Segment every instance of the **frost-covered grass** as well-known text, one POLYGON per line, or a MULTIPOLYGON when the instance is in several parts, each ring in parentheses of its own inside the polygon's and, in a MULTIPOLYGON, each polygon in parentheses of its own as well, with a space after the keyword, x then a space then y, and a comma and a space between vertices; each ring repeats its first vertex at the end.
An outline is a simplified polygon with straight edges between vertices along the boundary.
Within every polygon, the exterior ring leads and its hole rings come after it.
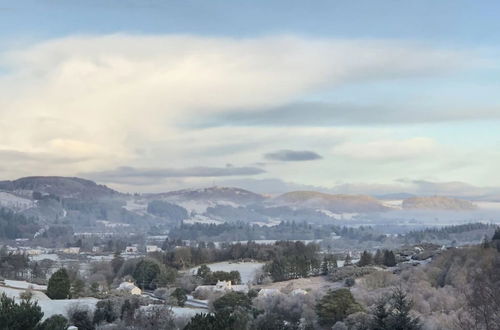
MULTIPOLYGON (((253 281, 254 278, 257 271, 263 267, 264 263, 256 262, 219 262, 206 265, 213 271, 224 271, 228 272, 233 271, 239 271, 241 276, 242 283, 247 283, 253 281)), ((190 269, 190 273, 195 274, 199 267, 194 268, 190 269)))
POLYGON ((4 280, 5 286, 12 287, 12 288, 25 289, 31 288, 35 290, 46 290, 48 286, 44 285, 39 285, 25 281, 7 280, 8 279, 4 280))
MULTIPOLYGON (((48 297, 42 292, 38 291, 32 291, 33 295, 32 300, 37 301, 44 315, 43 320, 53 315, 58 314, 66 315, 69 307, 76 305, 81 306, 93 311, 96 303, 99 300, 95 298, 81 298, 77 299, 57 300, 52 300, 48 297)), ((26 290, 22 289, 16 289, 4 287, 0 287, 0 293, 5 293, 9 297, 13 298, 18 301, 20 300, 20 295, 26 290)), ((17 280, 12 282, 18 282, 17 280)))

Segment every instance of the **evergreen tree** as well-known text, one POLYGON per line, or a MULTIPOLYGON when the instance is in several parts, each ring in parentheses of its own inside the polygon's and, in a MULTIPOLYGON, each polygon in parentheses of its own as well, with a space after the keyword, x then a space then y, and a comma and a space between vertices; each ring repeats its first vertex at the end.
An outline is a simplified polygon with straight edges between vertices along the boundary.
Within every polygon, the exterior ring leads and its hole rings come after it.
POLYGON ((30 330, 34 330, 37 325, 44 315, 41 309, 37 302, 32 303, 29 299, 25 300, 23 299, 20 303, 16 303, 13 298, 7 297, 4 292, 0 297, 0 329, 12 330, 17 329, 30 330))
POLYGON ((410 313, 412 302, 408 299, 406 294, 401 288, 397 288, 393 293, 390 300, 391 308, 391 313, 388 318, 387 323, 389 327, 388 329, 395 330, 417 330, 421 329, 420 322, 418 318, 411 317, 410 313))
POLYGON ((47 295, 52 299, 67 299, 70 294, 70 281, 69 276, 65 268, 61 268, 53 274, 49 280, 47 290, 47 295))
POLYGON ((370 330, 390 330, 388 327, 387 323, 389 315, 390 315, 388 311, 387 312, 386 303, 387 303, 385 299, 380 299, 377 303, 373 312, 374 319, 372 324, 370 330))
POLYGON ((83 280, 79 278, 78 278, 74 280, 71 286, 71 296, 72 298, 76 298, 80 297, 83 292, 85 288, 85 284, 83 280))
POLYGON ((186 301, 187 301, 187 297, 186 290, 185 290, 181 288, 177 288, 172 292, 171 297, 175 298, 177 301, 178 306, 183 307, 186 301))
POLYGON ((384 253, 384 260, 383 264, 388 267, 391 267, 396 266, 396 259, 394 254, 393 251, 387 250, 385 250, 384 253))
POLYGON ((102 300, 97 302, 96 306, 96 310, 94 312, 93 323, 95 324, 99 324, 103 322, 110 323, 114 322, 118 317, 115 312, 113 307, 113 303, 109 300, 102 300))
POLYGON ((64 316, 60 314, 56 314, 48 318, 37 327, 36 330, 65 330, 69 327, 68 320, 64 316))
POLYGON ((373 259, 373 263, 377 265, 381 265, 384 264, 384 256, 381 250, 379 249, 378 248, 375 254, 373 259))
POLYGON ((316 307, 316 312, 317 312, 320 325, 332 327, 336 322, 344 320, 348 315, 362 310, 361 306, 356 302, 349 289, 343 288, 336 290, 330 290, 319 302, 316 307))
POLYGON ((361 255, 360 259, 358 263, 358 266, 367 266, 371 264, 372 264, 373 258, 373 257, 371 253, 365 250, 361 255))
POLYGON ((346 256, 344 264, 344 266, 348 266, 352 265, 352 259, 349 253, 346 256))
POLYGON ((321 274, 323 275, 327 275, 329 272, 328 261, 326 255, 323 259, 321 266, 321 274))

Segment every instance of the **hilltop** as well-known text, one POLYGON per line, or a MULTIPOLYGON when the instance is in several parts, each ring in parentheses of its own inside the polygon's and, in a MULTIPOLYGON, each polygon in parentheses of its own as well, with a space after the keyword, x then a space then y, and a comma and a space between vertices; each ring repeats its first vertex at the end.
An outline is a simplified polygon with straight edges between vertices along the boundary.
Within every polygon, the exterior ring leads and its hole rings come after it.
POLYGON ((429 210, 438 210, 459 211, 463 211, 474 210, 478 207, 473 203, 469 201, 460 199, 441 196, 432 196, 430 197, 413 197, 405 199, 402 204, 403 209, 412 210, 416 209, 429 210))

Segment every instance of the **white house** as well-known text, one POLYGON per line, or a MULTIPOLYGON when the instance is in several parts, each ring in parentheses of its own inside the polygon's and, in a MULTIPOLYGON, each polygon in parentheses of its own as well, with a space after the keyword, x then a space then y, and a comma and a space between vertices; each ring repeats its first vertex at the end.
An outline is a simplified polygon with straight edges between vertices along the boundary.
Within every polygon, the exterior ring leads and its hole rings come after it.
POLYGON ((240 285, 232 285, 231 281, 218 281, 216 285, 203 285, 199 286, 194 290, 198 292, 205 291, 219 292, 232 291, 239 292, 248 293, 249 289, 248 285, 244 284, 240 285))
POLYGON ((129 282, 123 282, 119 285, 118 290, 121 291, 126 292, 133 295, 141 295, 142 292, 141 289, 134 285, 133 283, 129 282))
POLYGON ((125 250, 125 253, 137 253, 138 251, 137 246, 127 246, 125 250))
POLYGON ((80 247, 71 247, 63 249, 63 253, 68 254, 79 254, 80 252, 80 247))
POLYGON ((161 248, 157 247, 159 246, 153 245, 147 245, 146 248, 146 252, 148 253, 157 252, 161 251, 161 248))

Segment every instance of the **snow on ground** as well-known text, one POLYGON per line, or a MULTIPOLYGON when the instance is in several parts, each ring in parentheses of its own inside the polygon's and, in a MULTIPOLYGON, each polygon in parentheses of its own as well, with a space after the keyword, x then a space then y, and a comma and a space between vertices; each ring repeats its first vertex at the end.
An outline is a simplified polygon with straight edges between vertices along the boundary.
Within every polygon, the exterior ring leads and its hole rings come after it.
MULTIPOLYGON (((43 320, 53 315, 58 314, 66 315, 68 308, 75 305, 85 307, 91 310, 94 310, 96 302, 99 300, 95 298, 68 299, 66 300, 52 300, 46 296, 43 292, 37 291, 32 291, 33 295, 32 301, 38 301, 38 304, 41 308, 44 315, 43 320)), ((26 291, 23 289, 16 289, 0 286, 0 293, 5 293, 9 297, 19 300, 21 293, 26 291)), ((18 282, 17 280, 12 282, 18 282)))
MULTIPOLYGON (((17 299, 20 299, 20 295, 27 290, 21 289, 17 289, 0 286, 0 293, 4 293, 9 297, 17 299)), ((42 301, 43 300, 50 300, 43 292, 37 291, 32 291, 34 300, 42 301)))
POLYGON ((481 210, 490 210, 499 211, 500 209, 500 202, 493 202, 481 201, 479 202, 474 202, 478 207, 481 210))
POLYGON ((0 206, 5 207, 12 208, 18 210, 24 210, 30 208, 34 206, 34 202, 29 199, 17 196, 13 194, 5 192, 0 192, 0 206))
POLYGON ((381 201, 384 206, 395 209, 402 209, 402 206, 403 200, 384 200, 382 201, 381 201))
POLYGON ((43 320, 53 315, 58 314, 66 315, 69 308, 78 306, 79 310, 85 308, 93 311, 98 300, 99 299, 89 297, 87 298, 72 299, 60 300, 39 300, 38 302, 44 314, 43 320))
POLYGON ((39 285, 25 281, 8 280, 6 279, 4 280, 5 286, 21 289, 26 289, 31 288, 35 290, 46 290, 48 286, 44 285, 39 285))
MULTIPOLYGON (((224 271, 228 272, 233 271, 239 271, 241 276, 242 283, 252 282, 258 270, 260 270, 265 263, 253 262, 219 262, 206 265, 213 271, 224 271)), ((196 267, 189 270, 191 274, 195 274, 199 267, 196 267)))
POLYGON ((196 315, 197 314, 205 313, 205 314, 209 312, 206 309, 198 308, 175 307, 171 308, 173 312, 176 317, 192 317, 196 315))
MULTIPOLYGON (((345 260, 337 260, 337 266, 339 267, 343 267, 345 262, 345 260)), ((355 264, 360 260, 358 259, 352 259, 352 263, 355 264)))
POLYGON ((189 219, 185 220, 184 221, 185 224, 192 224, 196 223, 209 224, 222 224, 224 221, 219 220, 208 217, 203 215, 197 214, 194 215, 194 216, 189 219))
POLYGON ((37 255, 31 255, 30 258, 33 261, 40 261, 46 259, 52 260, 55 261, 59 261, 60 259, 58 255, 56 254, 41 254, 37 255))
POLYGON ((129 211, 142 214, 147 213, 147 205, 148 205, 146 200, 128 200, 127 199, 126 204, 123 208, 124 208, 129 211))

